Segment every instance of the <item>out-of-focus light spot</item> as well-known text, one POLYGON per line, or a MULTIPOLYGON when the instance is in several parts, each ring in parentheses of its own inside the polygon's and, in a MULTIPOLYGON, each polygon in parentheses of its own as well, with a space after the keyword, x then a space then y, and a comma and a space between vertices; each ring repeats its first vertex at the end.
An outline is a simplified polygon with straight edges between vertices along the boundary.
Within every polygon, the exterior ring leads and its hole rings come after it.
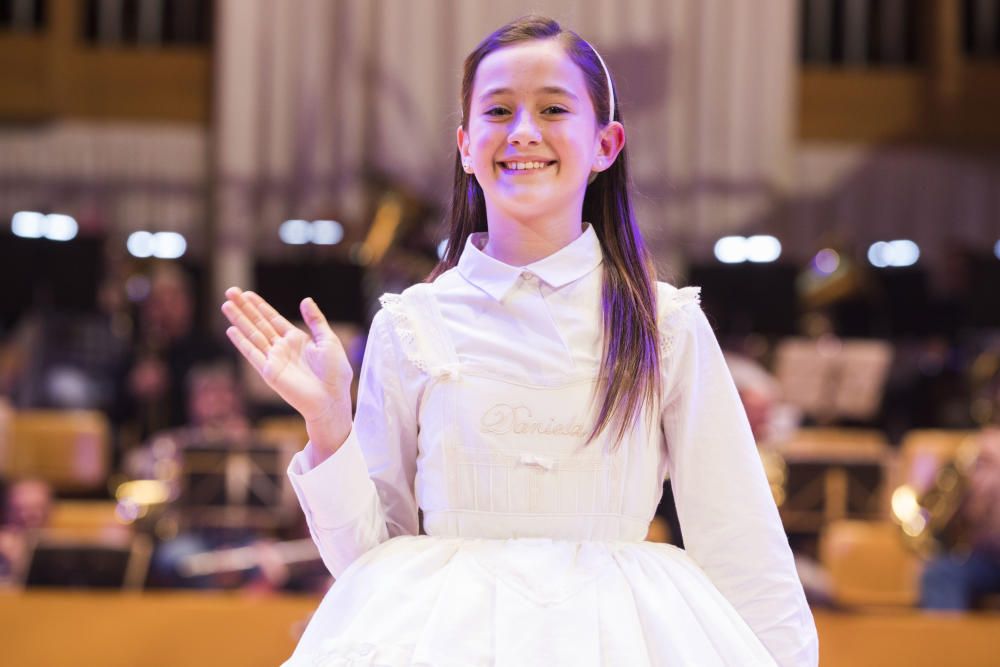
POLYGON ((284 243, 292 245, 300 245, 309 243, 312 239, 312 235, 313 231, 312 226, 308 221, 299 219, 285 220, 279 228, 279 237, 284 243))
POLYGON ((889 265, 888 259, 889 249, 889 244, 883 241, 879 241, 872 244, 869 248, 867 253, 867 257, 871 265, 879 268, 883 268, 889 265))
MULTIPOLYGON (((444 239, 438 244, 437 249, 437 255, 439 260, 443 260, 447 251, 448 245, 448 239, 444 239)), ((1000 247, 1000 243, 998 243, 998 247, 1000 247)))
POLYGON ((183 235, 176 232, 158 232, 153 235, 152 243, 154 256, 163 259, 175 259, 183 256, 186 251, 187 243, 183 235))
POLYGON ((994 255, 998 258, 996 259, 1000 259, 1000 240, 998 240, 994 246, 994 255))
POLYGON ((780 242, 776 237, 769 235, 753 235, 746 240, 745 246, 747 259, 752 262, 759 263, 768 263, 776 261, 780 257, 782 248, 780 242))
POLYGON ((910 266, 916 263, 920 256, 920 251, 918 246, 913 240, 899 240, 891 241, 890 246, 894 263, 893 265, 899 267, 910 266))
POLYGON ((912 486, 905 484, 896 489, 892 494, 891 499, 891 505, 892 513, 901 524, 911 520, 913 516, 919 514, 921 509, 916 491, 912 486))
POLYGON ((747 239, 741 236, 726 236, 718 240, 714 247, 714 253, 716 258, 721 262, 730 264, 743 262, 747 260, 747 239))
POLYGON ((146 276, 137 274, 129 277, 125 283, 125 293, 130 302, 137 303, 143 301, 148 297, 151 287, 150 281, 146 276))
POLYGON ((812 265, 814 270, 819 273, 825 275, 829 275, 835 272, 840 267, 840 258, 838 253, 834 249, 824 248, 816 253, 813 259, 812 265))
POLYGON ((115 493, 117 500, 128 500, 141 505, 160 504, 169 500, 169 487, 161 480, 142 479, 125 482, 119 485, 115 493))
POLYGON ((892 267, 903 267, 910 266, 916 263, 920 256, 919 246, 912 240, 903 239, 886 242, 880 241, 872 244, 868 251, 869 262, 874 266, 879 268, 892 267))
POLYGON ((923 532, 927 525, 927 520, 923 514, 915 514, 907 521, 902 524, 903 531, 910 537, 919 537, 923 532))
POLYGON ((153 255, 154 247, 154 238, 152 233, 148 231, 137 231, 130 234, 126 242, 126 246, 128 251, 132 256, 140 258, 146 258, 153 255))
POLYGON ((333 220, 317 220, 312 222, 312 242, 321 245, 334 245, 340 242, 344 236, 344 229, 340 222, 333 220))
POLYGON ((57 241, 69 241, 76 237, 79 227, 77 222, 72 216, 61 214, 50 214, 45 216, 43 232, 44 237, 50 240, 57 241))
POLYGON ((45 217, 42 213, 29 211, 19 211, 12 216, 11 225, 12 232, 17 236, 24 238, 38 238, 42 237, 45 226, 45 217))

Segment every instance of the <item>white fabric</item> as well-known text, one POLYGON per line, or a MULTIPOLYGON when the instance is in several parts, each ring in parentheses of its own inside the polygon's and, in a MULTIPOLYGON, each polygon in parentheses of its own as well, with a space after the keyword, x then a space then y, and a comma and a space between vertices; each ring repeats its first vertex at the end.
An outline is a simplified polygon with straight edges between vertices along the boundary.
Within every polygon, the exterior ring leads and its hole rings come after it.
POLYGON ((295 456, 288 472, 324 560, 337 580, 316 612, 289 664, 486 665, 815 665, 818 657, 815 629, 742 407, 711 328, 697 303, 697 289, 658 284, 664 389, 660 419, 641 423, 614 449, 606 435, 581 448, 592 421, 591 398, 601 358, 601 249, 590 225, 574 243, 525 268, 508 266, 481 253, 482 234, 471 238, 458 265, 434 281, 385 298, 372 326, 352 434, 335 454, 311 470, 307 451, 295 456), (687 550, 642 541, 670 472, 687 550), (417 535, 419 506, 426 536, 417 535))

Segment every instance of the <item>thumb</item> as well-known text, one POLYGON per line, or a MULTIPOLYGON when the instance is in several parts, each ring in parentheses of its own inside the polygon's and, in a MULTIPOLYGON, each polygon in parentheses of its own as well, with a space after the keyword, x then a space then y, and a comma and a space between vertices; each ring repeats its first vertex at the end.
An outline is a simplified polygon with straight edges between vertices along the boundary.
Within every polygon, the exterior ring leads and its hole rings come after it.
POLYGON ((305 322, 311 331, 313 338, 317 343, 331 340, 335 337, 330 327, 326 318, 312 298, 308 297, 301 302, 300 307, 300 311, 305 322))

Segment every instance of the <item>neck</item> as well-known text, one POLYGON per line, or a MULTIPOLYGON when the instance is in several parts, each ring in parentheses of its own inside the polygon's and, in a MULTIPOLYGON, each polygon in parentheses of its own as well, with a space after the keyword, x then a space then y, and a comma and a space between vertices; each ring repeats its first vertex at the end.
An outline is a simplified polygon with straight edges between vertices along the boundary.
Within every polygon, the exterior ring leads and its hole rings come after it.
POLYGON ((525 266, 549 256, 580 237, 584 229, 579 212, 574 216, 555 216, 542 219, 535 218, 524 220, 487 210, 488 241, 482 249, 484 253, 506 264, 513 266, 525 266))

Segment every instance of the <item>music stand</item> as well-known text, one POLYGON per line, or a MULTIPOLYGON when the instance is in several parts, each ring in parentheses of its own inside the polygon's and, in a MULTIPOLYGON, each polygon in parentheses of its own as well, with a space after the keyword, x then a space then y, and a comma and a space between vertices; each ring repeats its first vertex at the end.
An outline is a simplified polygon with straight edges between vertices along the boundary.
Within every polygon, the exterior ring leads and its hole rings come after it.
POLYGON ((106 544, 95 541, 66 541, 42 538, 33 548, 24 584, 30 587, 108 588, 117 589, 140 589, 144 583, 151 556, 151 546, 145 538, 135 537, 127 543, 122 542, 106 544))
POLYGON ((284 447, 258 441, 240 443, 214 440, 191 443, 184 448, 182 455, 181 487, 179 505, 188 521, 200 526, 275 528, 283 524, 292 514, 294 499, 285 474, 291 453, 284 447))
POLYGON ((799 338, 782 340, 777 349, 776 374, 786 400, 821 423, 829 423, 837 419, 864 421, 874 418, 880 407, 893 355, 892 345, 881 341, 864 339, 817 341, 799 338))

